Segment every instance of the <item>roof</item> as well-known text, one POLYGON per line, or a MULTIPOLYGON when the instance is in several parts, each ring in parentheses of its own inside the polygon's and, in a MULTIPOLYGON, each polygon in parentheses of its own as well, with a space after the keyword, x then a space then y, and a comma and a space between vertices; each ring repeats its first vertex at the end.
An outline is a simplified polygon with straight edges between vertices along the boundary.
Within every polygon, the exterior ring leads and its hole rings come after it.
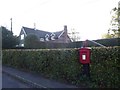
POLYGON ((27 35, 31 34, 35 34, 37 37, 41 38, 45 38, 46 33, 47 34, 50 36, 52 35, 50 34, 55 34, 55 38, 58 38, 64 30, 55 32, 50 32, 36 29, 32 28, 24 27, 22 27, 27 35))

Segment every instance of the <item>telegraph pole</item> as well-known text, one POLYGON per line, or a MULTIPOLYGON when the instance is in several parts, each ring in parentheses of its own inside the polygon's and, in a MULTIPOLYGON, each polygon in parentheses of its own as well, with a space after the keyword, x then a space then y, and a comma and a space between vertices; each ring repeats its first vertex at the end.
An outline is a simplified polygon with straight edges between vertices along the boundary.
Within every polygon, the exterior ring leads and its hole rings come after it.
POLYGON ((10 19, 11 21, 11 33, 12 31, 12 18, 10 19))

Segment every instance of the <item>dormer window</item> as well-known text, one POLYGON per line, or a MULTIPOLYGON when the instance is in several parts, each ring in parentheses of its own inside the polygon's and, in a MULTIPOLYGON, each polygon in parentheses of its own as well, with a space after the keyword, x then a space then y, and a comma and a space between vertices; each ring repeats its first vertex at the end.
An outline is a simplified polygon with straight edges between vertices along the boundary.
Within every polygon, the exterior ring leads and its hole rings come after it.
POLYGON ((40 41, 44 42, 44 38, 40 38, 40 41))
POLYGON ((55 34, 53 32, 51 35, 51 40, 55 40, 55 34))
POLYGON ((21 35, 21 40, 25 39, 24 38, 24 34, 21 35))
POLYGON ((46 41, 49 41, 49 35, 47 33, 45 36, 46 41))

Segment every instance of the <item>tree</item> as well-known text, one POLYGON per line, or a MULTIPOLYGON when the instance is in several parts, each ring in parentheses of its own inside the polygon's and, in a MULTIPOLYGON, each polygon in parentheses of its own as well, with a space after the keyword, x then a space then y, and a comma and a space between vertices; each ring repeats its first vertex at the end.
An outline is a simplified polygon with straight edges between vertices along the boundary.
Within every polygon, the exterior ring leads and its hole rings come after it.
POLYGON ((110 28, 108 29, 108 33, 103 35, 102 38, 120 38, 120 2, 118 2, 118 8, 116 7, 112 9, 110 13, 111 15, 110 28))
POLYGON ((79 32, 76 32, 74 28, 70 30, 72 31, 69 33, 68 33, 70 38, 72 42, 75 42, 80 41, 80 37, 79 32))
POLYGON ((10 31, 5 27, 1 26, 2 30, 2 48, 6 49, 7 48, 15 48, 17 44, 18 46, 19 43, 19 38, 18 40, 17 36, 13 36, 13 33, 10 31))
POLYGON ((39 42, 39 40, 37 36, 33 34, 28 35, 25 39, 24 44, 25 44, 25 48, 38 48, 39 42))
POLYGON ((112 35, 108 34, 103 34, 102 37, 104 39, 108 39, 114 37, 112 35))
POLYGON ((111 27, 109 29, 109 33, 107 33, 113 37, 111 38, 120 38, 120 2, 118 2, 118 8, 116 8, 116 7, 111 10, 112 18, 110 24, 111 27))

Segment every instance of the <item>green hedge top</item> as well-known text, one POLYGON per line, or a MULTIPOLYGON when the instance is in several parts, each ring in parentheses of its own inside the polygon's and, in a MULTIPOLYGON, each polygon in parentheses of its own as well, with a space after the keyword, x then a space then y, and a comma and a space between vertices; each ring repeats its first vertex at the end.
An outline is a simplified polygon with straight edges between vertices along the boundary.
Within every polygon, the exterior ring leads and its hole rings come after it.
POLYGON ((65 81, 72 83, 76 85, 83 84, 86 86, 91 87, 107 87, 111 88, 111 87, 115 88, 115 87, 119 88, 120 78, 120 55, 120 47, 106 47, 108 48, 94 47, 96 48, 91 48, 91 56, 90 71, 91 79, 90 81, 85 78, 82 75, 82 65, 79 61, 79 49, 24 49, 26 50, 22 49, 17 50, 15 49, 3 50, 3 64, 4 64, 15 67, 19 69, 25 69, 39 73, 40 73, 48 77, 65 81))

